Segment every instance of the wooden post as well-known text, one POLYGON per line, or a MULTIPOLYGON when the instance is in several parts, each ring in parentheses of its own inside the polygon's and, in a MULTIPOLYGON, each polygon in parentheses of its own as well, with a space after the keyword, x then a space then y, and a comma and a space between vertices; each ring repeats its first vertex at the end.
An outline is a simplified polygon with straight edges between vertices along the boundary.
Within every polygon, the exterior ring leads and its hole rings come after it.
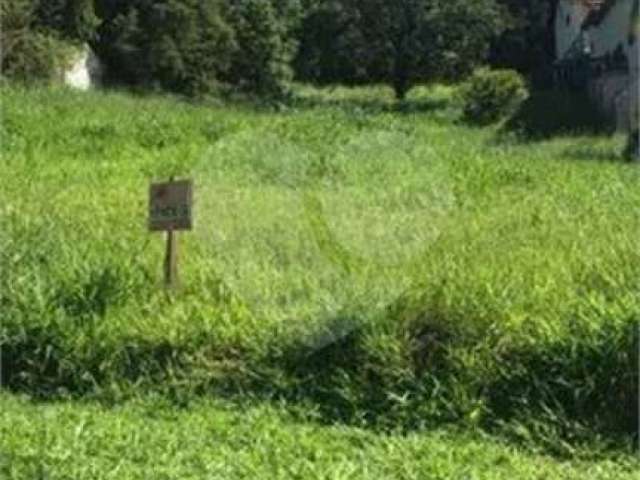
POLYGON ((172 228, 167 230, 165 260, 164 266, 165 280, 165 287, 168 289, 173 290, 177 287, 178 281, 178 253, 177 236, 172 228))
POLYGON ((149 198, 149 227, 150 231, 166 232, 166 247, 163 267, 164 271, 164 285, 167 290, 175 290, 179 285, 178 272, 178 230, 192 230, 192 182, 188 180, 176 181, 172 176, 167 183, 151 184, 149 198))

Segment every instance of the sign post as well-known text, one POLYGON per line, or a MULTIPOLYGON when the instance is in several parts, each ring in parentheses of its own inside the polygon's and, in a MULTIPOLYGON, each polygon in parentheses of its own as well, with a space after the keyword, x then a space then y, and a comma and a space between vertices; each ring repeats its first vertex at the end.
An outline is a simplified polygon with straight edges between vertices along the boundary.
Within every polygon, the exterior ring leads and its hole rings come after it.
POLYGON ((174 181, 173 176, 169 182, 152 184, 149 193, 149 231, 166 231, 166 247, 164 263, 164 281, 166 289, 176 289, 178 282, 178 246, 176 232, 180 230, 192 230, 192 224, 193 186, 191 180, 174 181))

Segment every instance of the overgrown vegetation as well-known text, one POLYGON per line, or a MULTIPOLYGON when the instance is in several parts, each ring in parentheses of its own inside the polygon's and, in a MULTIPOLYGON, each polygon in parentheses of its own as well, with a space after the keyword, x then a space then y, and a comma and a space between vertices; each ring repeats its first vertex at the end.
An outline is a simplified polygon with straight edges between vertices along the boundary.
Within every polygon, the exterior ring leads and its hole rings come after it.
POLYGON ((290 80, 290 63, 295 47, 292 31, 298 14, 295 1, 257 0, 235 0, 231 2, 214 1, 206 2, 191 0, 164 0, 160 2, 147 0, 125 1, 100 1, 99 13, 103 21, 99 29, 99 40, 95 46, 106 61, 113 82, 149 87, 156 85, 166 90, 195 96, 219 92, 221 88, 230 86, 239 91, 268 96, 283 96, 290 80))
POLYGON ((113 93, 82 94, 3 87, 2 168, 7 180, 0 185, 0 281, 2 376, 7 388, 45 397, 71 395, 117 401, 152 389, 183 405, 205 392, 283 400, 316 410, 321 421, 408 430, 451 423, 506 435, 559 454, 571 454, 578 445, 596 443, 628 449, 637 436, 638 349, 638 210, 637 169, 615 160, 622 138, 564 136, 534 145, 496 142, 494 131, 458 126, 449 88, 417 89, 410 98, 421 110, 396 110, 391 92, 383 89, 318 91, 303 89, 288 110, 277 114, 240 107, 197 107, 164 99, 137 99, 113 93), (196 231, 182 235, 182 291, 168 299, 160 287, 163 239, 145 230, 147 182, 174 175, 196 179, 196 231))
POLYGON ((192 0, 132 1, 110 0, 66 0, 44 1, 10 0, 2 4, 2 75, 11 80, 34 82, 60 77, 68 60, 68 44, 90 43, 106 65, 107 81, 112 84, 132 86, 149 90, 162 90, 197 97, 230 89, 266 97, 283 97, 292 77, 290 65, 296 46, 293 30, 300 13, 295 0, 238 0, 226 2, 216 0, 205 2, 192 0))
POLYGON ((521 138, 536 140, 548 139, 560 136, 599 135, 605 136, 613 133, 614 127, 593 102, 586 92, 578 92, 566 90, 534 90, 507 121, 504 130, 508 132, 517 132, 521 138))
POLYGON ((51 29, 44 23, 39 15, 40 4, 29 0, 11 0, 2 3, 0 7, 0 19, 2 23, 0 30, 0 71, 3 77, 23 82, 49 82, 62 77, 65 68, 76 50, 71 42, 57 31, 51 29))
POLYGON ((96 43, 96 48, 105 63, 109 82, 162 89, 194 96, 215 91, 219 86, 222 76, 229 68, 235 46, 233 30, 224 19, 223 2, 218 1, 202 2, 194 0, 172 0, 159 2, 139 0, 134 2, 103 2, 100 12, 103 22, 99 30, 100 41, 96 43))
POLYGON ((526 99, 529 94, 525 81, 518 73, 512 70, 494 70, 482 69, 477 71, 460 86, 460 95, 463 106, 464 119, 470 123, 486 125, 511 117, 526 99))
POLYGON ((194 402, 189 408, 181 409, 161 398, 144 398, 113 409, 85 402, 49 404, 33 404, 24 399, 1 395, 0 400, 0 474, 5 479, 64 478, 102 480, 111 479, 115 475, 122 480, 146 480, 150 474, 165 479, 206 478, 230 480, 257 478, 264 480, 314 479, 393 480, 430 477, 446 479, 471 478, 478 480, 497 480, 555 478, 570 480, 635 480, 639 462, 631 456, 621 456, 595 461, 560 462, 541 454, 518 450, 475 434, 441 430, 410 436, 398 434, 379 435, 359 429, 315 425, 310 411, 304 424, 281 408, 247 402, 239 404, 210 400, 194 402))
POLYGON ((310 4, 300 31, 301 47, 295 63, 301 80, 319 83, 343 83, 350 84, 384 82, 392 86, 397 98, 402 100, 414 85, 441 80, 458 80, 469 74, 474 68, 486 60, 492 40, 504 29, 503 12, 494 0, 471 1, 465 0, 404 0, 394 2, 371 0, 365 2, 352 0, 329 1, 319 0, 310 4))
POLYGON ((549 65, 549 22, 543 21, 554 1, 524 3, 507 0, 404 0, 395 2, 340 0, 244 0, 199 2, 194 0, 36 0, 7 0, 3 5, 3 73, 6 78, 21 80, 48 79, 53 68, 49 63, 66 58, 58 42, 90 43, 107 65, 108 79, 113 83, 147 89, 159 89, 191 96, 202 96, 231 90, 270 98, 286 96, 292 76, 318 84, 369 84, 383 82, 393 86, 397 97, 402 100, 414 85, 437 81, 458 81, 488 60, 496 66, 516 68, 529 76, 549 65))

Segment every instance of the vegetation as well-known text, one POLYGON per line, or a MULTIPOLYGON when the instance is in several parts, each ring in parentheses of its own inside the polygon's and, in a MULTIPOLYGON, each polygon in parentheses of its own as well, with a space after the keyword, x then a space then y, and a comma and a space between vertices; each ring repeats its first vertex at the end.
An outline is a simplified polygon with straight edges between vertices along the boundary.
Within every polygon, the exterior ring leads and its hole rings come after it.
MULTIPOLYGON (((27 2, 32 6, 35 24, 36 26, 46 28, 57 33, 67 39, 84 42, 92 41, 96 39, 96 30, 99 25, 100 21, 95 12, 95 4, 94 0, 32 0, 27 2)), ((6 4, 18 4, 23 3, 22 0, 8 0, 6 4)))
POLYGON ((56 59, 65 58, 51 43, 56 40, 91 43, 109 67, 110 79, 114 83, 153 89, 157 88, 193 96, 218 92, 223 88, 272 98, 285 96, 294 70, 298 79, 319 84, 369 84, 383 82, 393 86, 399 99, 403 98, 413 85, 442 80, 459 80, 487 61, 494 67, 515 69, 533 80, 537 87, 551 79, 549 74, 554 53, 553 16, 558 0, 533 1, 495 0, 404 0, 395 2, 342 0, 246 0, 197 2, 193 0, 36 0, 8 0, 2 4, 6 11, 28 13, 27 29, 11 27, 13 14, 3 14, 4 45, 15 45, 10 39, 12 33, 20 33, 22 40, 17 49, 3 48, 10 53, 2 63, 5 76, 22 80, 49 78, 42 70, 43 57, 56 59), (7 68, 8 64, 21 66, 32 63, 39 68, 7 68))
POLYGON ((234 53, 232 65, 227 78, 231 84, 242 91, 253 92, 263 96, 283 97, 287 93, 293 74, 291 67, 292 59, 296 52, 297 42, 293 34, 293 30, 297 23, 300 13, 297 2, 289 0, 282 1, 264 0, 238 0, 231 2, 230 13, 231 24, 234 25, 235 35, 238 47, 234 53))
POLYGON ((527 98, 528 92, 524 79, 516 72, 511 70, 494 70, 482 69, 475 72, 460 88, 460 94, 463 105, 463 111, 464 117, 468 122, 483 125, 494 123, 500 120, 510 118, 527 98))
POLYGON ((405 0, 393 2, 370 0, 364 2, 351 0, 331 1, 312 2, 313 7, 309 9, 301 30, 302 43, 296 63, 300 79, 322 83, 361 83, 384 82, 392 86, 398 99, 402 100, 415 84, 438 80, 459 80, 486 59, 491 42, 503 29, 501 11, 494 0, 471 1, 465 0, 405 0))
POLYGON ((0 397, 0 475, 7 480, 43 478, 102 479, 142 480, 151 477, 175 480, 203 478, 231 480, 254 478, 269 480, 300 479, 365 480, 421 478, 495 480, 558 478, 569 480, 635 480, 639 463, 634 458, 621 456, 595 461, 560 462, 540 454, 524 452, 475 434, 439 430, 420 435, 378 434, 354 428, 320 426, 311 419, 302 424, 281 408, 254 404, 235 405, 216 401, 197 401, 189 409, 180 409, 160 398, 144 398, 115 409, 88 403, 37 404, 4 395, 0 397))
POLYGON ((533 90, 529 96, 506 122, 505 131, 510 133, 517 132, 521 138, 535 140, 547 139, 579 132, 584 135, 609 135, 613 133, 614 127, 601 111, 591 100, 586 92, 575 92, 555 89, 553 90, 533 90), (553 111, 553 115, 548 114, 553 111))
POLYGON ((24 82, 49 82, 61 77, 64 69, 75 52, 74 46, 57 32, 47 28, 38 15, 40 4, 27 0, 12 0, 3 3, 0 7, 0 17, 2 24, 0 30, 0 43, 3 47, 0 51, 0 71, 4 77, 24 82))
POLYGON ((2 4, 2 74, 12 81, 48 81, 61 76, 69 57, 70 44, 90 42, 107 67, 107 81, 112 84, 132 86, 149 90, 159 89, 194 97, 220 92, 222 88, 270 97, 283 97, 292 76, 290 65, 296 44, 292 31, 299 14, 296 1, 258 0, 237 0, 233 2, 182 0, 151 1, 147 0, 124 1, 116 0, 60 0, 36 2, 21 0, 10 0, 2 4))
POLYGON ((9 478, 149 478, 149 471, 163 478, 392 478, 630 478, 639 465, 630 454, 638 445, 640 315, 637 170, 617 155, 626 140, 625 156, 637 147, 637 137, 614 136, 585 94, 526 89, 543 84, 552 46, 547 39, 556 1, 468 0, 210 0, 10 0, 2 3, 0 165, 7 181, 0 182, 0 406, 0 475, 9 478), (161 283, 164 238, 146 230, 148 184, 169 177, 192 177, 196 186, 196 229, 180 235, 180 289, 167 293, 161 283), (53 83, 79 44, 89 42, 105 61, 113 84, 178 94, 182 99, 111 92, 82 93, 24 83, 53 83), (293 78, 333 86, 325 90, 291 84, 293 78), (245 101, 254 95, 269 100, 260 107, 245 101), (366 88, 336 88, 335 83, 370 85, 366 88), (488 61, 500 70, 475 69, 488 61), (442 85, 468 77, 460 87, 442 85))
POLYGON ((183 0, 166 0, 159 2, 146 0, 126 1, 103 0, 100 12, 103 22, 99 30, 100 36, 96 48, 106 60, 114 82, 150 87, 156 85, 166 90, 195 96, 219 91, 221 86, 228 85, 237 90, 268 96, 282 96, 290 79, 289 63, 295 46, 292 35, 296 13, 295 2, 268 0, 237 0, 232 2, 183 0))
POLYGON ((498 0, 501 6, 506 9, 507 26, 500 36, 493 41, 489 58, 489 63, 495 68, 503 68, 516 69, 530 80, 536 88, 549 88, 552 84, 553 63, 555 59, 555 14, 557 10, 558 0, 498 0))
POLYGON ((123 84, 143 86, 148 88, 159 87, 165 90, 195 96, 213 91, 218 87, 221 77, 230 65, 235 44, 231 27, 224 21, 222 10, 223 2, 216 1, 204 2, 193 0, 174 0, 159 2, 140 0, 134 2, 105 2, 100 12, 103 22, 100 28, 100 40, 95 46, 106 65, 110 82, 123 84))
POLYGON ((557 453, 572 454, 580 444, 601 444, 627 450, 637 436, 638 251, 637 170, 615 159, 624 138, 565 136, 534 145, 497 141, 494 131, 458 126, 449 88, 418 89, 400 109, 385 89, 319 91, 303 89, 289 108, 277 114, 244 107, 196 106, 158 98, 138 99, 115 93, 79 94, 63 90, 28 90, 3 87, 2 168, 8 180, 0 185, 0 280, 2 376, 8 388, 38 396, 96 397, 113 402, 153 390, 182 405, 206 392, 278 400, 316 411, 320 420, 373 428, 413 430, 447 424, 479 428, 557 453), (145 231, 148 182, 174 175, 196 179, 196 231, 181 235, 182 290, 168 298, 160 287, 163 238, 145 231))

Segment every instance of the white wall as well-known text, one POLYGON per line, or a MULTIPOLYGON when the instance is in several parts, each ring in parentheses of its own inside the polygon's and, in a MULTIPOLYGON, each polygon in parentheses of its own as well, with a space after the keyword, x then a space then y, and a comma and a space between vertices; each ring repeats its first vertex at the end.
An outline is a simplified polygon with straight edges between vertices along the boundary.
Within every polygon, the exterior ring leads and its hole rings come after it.
POLYGON ((87 46, 72 60, 72 64, 64 73, 64 83, 71 87, 83 90, 87 90, 99 84, 102 73, 102 67, 100 61, 92 50, 87 46))
POLYGON ((640 85, 638 81, 640 64, 640 38, 636 38, 633 44, 629 46, 628 39, 632 26, 633 0, 618 0, 601 23, 588 29, 588 34, 593 43, 593 54, 598 57, 611 53, 621 44, 629 61, 630 75, 621 77, 614 73, 605 76, 597 81, 599 92, 600 105, 609 113, 613 107, 619 129, 627 129, 637 122, 639 95, 638 89, 640 85), (613 98, 613 92, 618 92, 624 88, 624 93, 613 98))
MULTIPOLYGON (((621 43, 629 60, 630 76, 623 72, 608 72, 590 82, 589 93, 608 116, 614 121, 619 129, 627 129, 638 121, 638 113, 640 97, 640 74, 640 37, 630 46, 628 40, 632 25, 633 4, 637 0, 617 0, 599 25, 590 27, 584 34, 584 39, 591 48, 591 54, 595 57, 600 57, 613 52, 621 43)), ((560 0, 556 18, 557 58, 561 59, 574 42, 580 37, 582 24, 588 13, 587 9, 576 0, 560 0), (566 24, 567 15, 571 15, 571 25, 566 24)))
POLYGON ((582 25, 588 13, 587 8, 580 2, 576 0, 561 0, 558 5, 555 22, 556 42, 556 59, 562 59, 572 45, 580 36, 582 25), (570 17, 570 22, 567 26, 567 17, 570 17))
POLYGON ((586 31, 593 44, 592 54, 597 57, 602 56, 609 52, 613 52, 621 42, 625 50, 630 59, 631 48, 627 41, 631 25, 632 8, 634 0, 617 0, 605 18, 599 25, 590 28, 586 31))

